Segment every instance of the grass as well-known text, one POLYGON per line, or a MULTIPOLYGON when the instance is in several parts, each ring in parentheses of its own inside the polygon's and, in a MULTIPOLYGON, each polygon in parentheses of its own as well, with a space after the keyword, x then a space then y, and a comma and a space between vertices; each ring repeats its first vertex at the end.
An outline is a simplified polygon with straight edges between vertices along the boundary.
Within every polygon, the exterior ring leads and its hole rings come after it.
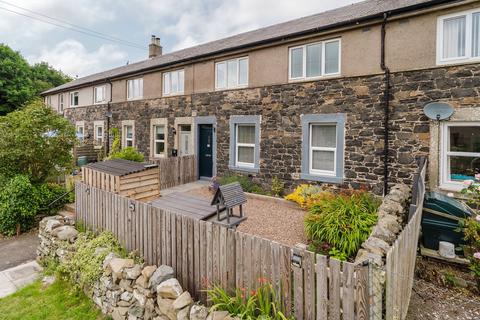
POLYGON ((83 292, 75 291, 68 282, 57 280, 54 284, 43 290, 41 281, 37 281, 32 284, 27 286, 13 294, 4 298, 0 299, 0 320, 36 320, 40 319, 57 320, 101 320, 110 319, 101 314, 100 310, 95 307, 93 303, 83 292))

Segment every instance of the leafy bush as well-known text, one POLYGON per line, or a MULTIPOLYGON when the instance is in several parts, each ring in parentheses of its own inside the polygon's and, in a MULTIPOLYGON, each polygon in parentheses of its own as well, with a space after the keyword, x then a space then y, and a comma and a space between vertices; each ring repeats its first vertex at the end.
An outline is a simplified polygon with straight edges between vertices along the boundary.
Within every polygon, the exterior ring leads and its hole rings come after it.
POLYGON ((110 156, 119 152, 120 152, 121 148, 121 140, 119 130, 118 128, 112 128, 111 131, 113 138, 112 147, 111 147, 109 156, 110 156))
POLYGON ((72 257, 65 263, 59 266, 58 271, 67 279, 81 288, 89 287, 101 277, 103 270, 103 262, 106 256, 111 252, 117 253, 119 256, 126 257, 126 251, 120 245, 118 241, 111 232, 102 232, 99 236, 95 237, 93 233, 88 232, 86 233, 80 233, 77 240, 74 245, 72 257))
POLYGON ((224 289, 218 286, 213 286, 213 288, 207 291, 208 296, 213 305, 211 310, 227 311, 231 316, 235 316, 241 319, 254 320, 252 319, 277 320, 286 320, 288 319, 284 314, 282 306, 278 295, 271 284, 261 279, 258 280, 262 283, 257 290, 251 292, 247 298, 247 293, 245 288, 239 289, 238 288, 233 296, 229 295, 224 289))
POLYGON ((143 162, 144 160, 144 155, 137 150, 136 148, 132 147, 127 147, 122 149, 118 152, 114 153, 109 156, 109 159, 121 159, 139 162, 143 162))
POLYGON ((67 189, 61 185, 49 183, 39 185, 36 189, 37 197, 39 200, 39 209, 38 213, 50 215, 54 215, 67 203, 74 202, 74 193, 71 189, 67 194, 67 189))
POLYGON ((245 192, 260 194, 264 194, 265 193, 259 184, 254 183, 248 176, 241 175, 235 174, 227 174, 219 179, 220 186, 221 185, 223 185, 235 182, 239 182, 245 192))
POLYGON ((273 177, 272 182, 271 191, 274 196, 278 197, 282 196, 282 195, 284 191, 284 183, 280 181, 278 177, 274 176, 276 177, 273 177))
POLYGON ((305 219, 305 230, 308 237, 312 240, 328 243, 331 247, 330 251, 337 257, 343 258, 352 256, 357 252, 360 246, 368 237, 373 227, 377 221, 377 209, 380 203, 378 199, 366 192, 355 192, 350 195, 340 194, 322 198, 315 203, 310 207, 309 212, 305 219))
POLYGON ((302 184, 297 187, 293 192, 285 197, 285 199, 291 201, 295 202, 303 208, 306 208, 308 202, 310 198, 320 196, 324 191, 322 187, 317 185, 302 184))
POLYGON ((10 180, 7 184, 0 192, 0 233, 10 236, 21 233, 19 231, 25 231, 33 225, 35 216, 39 207, 39 202, 35 188, 27 177, 23 175, 17 175, 10 180))
POLYGON ((23 109, 12 112, 0 118, 0 174, 9 179, 18 174, 27 176, 33 184, 44 183, 47 179, 69 171, 73 166, 73 160, 71 150, 76 140, 75 129, 71 123, 46 106, 40 101, 34 101, 23 109))

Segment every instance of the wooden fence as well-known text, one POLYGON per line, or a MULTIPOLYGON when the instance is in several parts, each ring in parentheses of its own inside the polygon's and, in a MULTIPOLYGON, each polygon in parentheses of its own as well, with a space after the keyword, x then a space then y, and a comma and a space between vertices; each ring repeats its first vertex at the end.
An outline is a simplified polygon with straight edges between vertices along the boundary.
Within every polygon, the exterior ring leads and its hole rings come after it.
POLYGON ((412 202, 409 209, 409 219, 408 223, 393 245, 387 253, 386 264, 386 286, 385 290, 386 312, 386 319, 393 320, 402 320, 406 317, 408 310, 413 283, 416 258, 423 206, 423 202, 425 194, 425 179, 427 164, 426 160, 422 158, 419 168, 419 172, 415 175, 414 184, 412 190, 412 202))
POLYGON ((195 181, 198 179, 197 174, 196 157, 193 155, 187 155, 189 156, 172 157, 152 160, 151 162, 159 165, 160 190, 183 184, 195 181))
POLYGON ((211 284, 218 284, 228 289, 241 288, 252 290, 259 286, 259 279, 265 279, 272 283, 280 295, 281 302, 287 313, 294 315, 296 319, 366 319, 370 318, 369 273, 369 265, 357 265, 332 259, 304 250, 294 248, 207 222, 196 220, 112 193, 77 182, 76 189, 76 216, 95 231, 109 230, 114 233, 119 240, 129 251, 136 250, 143 254, 147 263, 159 265, 164 264, 172 266, 182 286, 200 301, 207 303, 204 290, 211 284), (299 264, 292 264, 292 257, 298 258, 299 264))

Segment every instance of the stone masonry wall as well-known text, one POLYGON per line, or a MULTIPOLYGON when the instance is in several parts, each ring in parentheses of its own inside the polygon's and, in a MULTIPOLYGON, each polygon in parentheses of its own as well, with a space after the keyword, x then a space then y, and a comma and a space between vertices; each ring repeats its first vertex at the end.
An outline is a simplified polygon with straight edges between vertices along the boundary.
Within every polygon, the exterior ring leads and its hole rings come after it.
MULTIPOLYGON (((103 313, 109 315, 115 320, 233 320, 238 319, 230 316, 226 311, 209 311, 206 307, 194 302, 189 292, 183 290, 178 280, 174 278, 174 270, 169 266, 163 265, 158 267, 135 263, 132 259, 121 259, 113 253, 109 253, 103 261, 103 273, 100 279, 94 284, 92 290, 86 290, 93 301, 103 313)), ((58 259, 61 263, 67 260, 75 246, 67 245, 75 242, 78 232, 73 225, 73 220, 59 216, 45 217, 40 223, 39 230, 40 244, 37 252, 39 263, 48 258, 58 259)))
MULTIPOLYGON (((381 195, 383 189, 383 106, 382 101, 384 84, 382 75, 364 77, 342 78, 255 88, 196 94, 184 96, 112 104, 112 126, 120 127, 121 120, 135 120, 135 138, 138 149, 149 156, 150 118, 168 118, 169 126, 173 127, 175 117, 202 116, 217 116, 217 174, 221 175, 228 171, 229 145, 230 141, 229 118, 233 115, 261 115, 260 172, 252 175, 255 180, 267 184, 274 175, 284 181, 288 187, 298 184, 301 170, 301 114, 347 113, 345 144, 345 154, 344 187, 358 188, 364 186, 381 195)), ((420 156, 426 156, 429 152, 429 121, 423 114, 423 106, 430 101, 445 101, 457 107, 479 107, 480 64, 396 73, 392 74, 390 130, 390 183, 411 183, 417 166, 415 160, 420 156)), ((93 121, 105 119, 106 106, 92 106, 66 110, 66 117, 72 121, 85 121, 86 133, 93 135, 93 121)), ((173 148, 173 136, 169 130, 169 149, 173 148)))

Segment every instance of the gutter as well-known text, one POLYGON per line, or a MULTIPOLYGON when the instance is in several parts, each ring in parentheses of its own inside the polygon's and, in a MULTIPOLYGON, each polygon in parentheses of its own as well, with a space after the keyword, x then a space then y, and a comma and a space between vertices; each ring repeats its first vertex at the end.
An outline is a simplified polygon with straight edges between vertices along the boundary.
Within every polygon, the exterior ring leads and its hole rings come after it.
MULTIPOLYGON (((217 55, 267 44, 277 41, 282 41, 303 36, 306 36, 320 32, 347 26, 352 25, 356 25, 377 19, 383 19, 384 13, 382 12, 354 20, 347 20, 322 27, 318 27, 311 29, 267 39, 238 46, 223 49, 203 54, 188 58, 186 58, 163 64, 149 67, 129 72, 123 73, 118 75, 118 78, 125 77, 136 74, 140 74, 152 70, 160 68, 165 68, 183 63, 210 57, 214 55, 217 55)), ((434 0, 422 3, 389 11, 389 16, 405 13, 416 10, 419 10, 446 3, 462 2, 462 0, 434 0)), ((51 94, 68 89, 75 89, 95 84, 101 82, 101 80, 86 82, 76 86, 67 87, 59 90, 47 91, 41 93, 41 95, 51 94)))
POLYGON ((383 21, 381 27, 381 61, 380 66, 384 73, 384 95, 383 99, 384 107, 384 153, 383 157, 384 167, 384 185, 383 192, 384 196, 388 194, 389 166, 389 127, 390 103, 389 105, 390 97, 390 71, 388 67, 385 62, 385 54, 386 26, 389 13, 385 12, 383 16, 383 21))

